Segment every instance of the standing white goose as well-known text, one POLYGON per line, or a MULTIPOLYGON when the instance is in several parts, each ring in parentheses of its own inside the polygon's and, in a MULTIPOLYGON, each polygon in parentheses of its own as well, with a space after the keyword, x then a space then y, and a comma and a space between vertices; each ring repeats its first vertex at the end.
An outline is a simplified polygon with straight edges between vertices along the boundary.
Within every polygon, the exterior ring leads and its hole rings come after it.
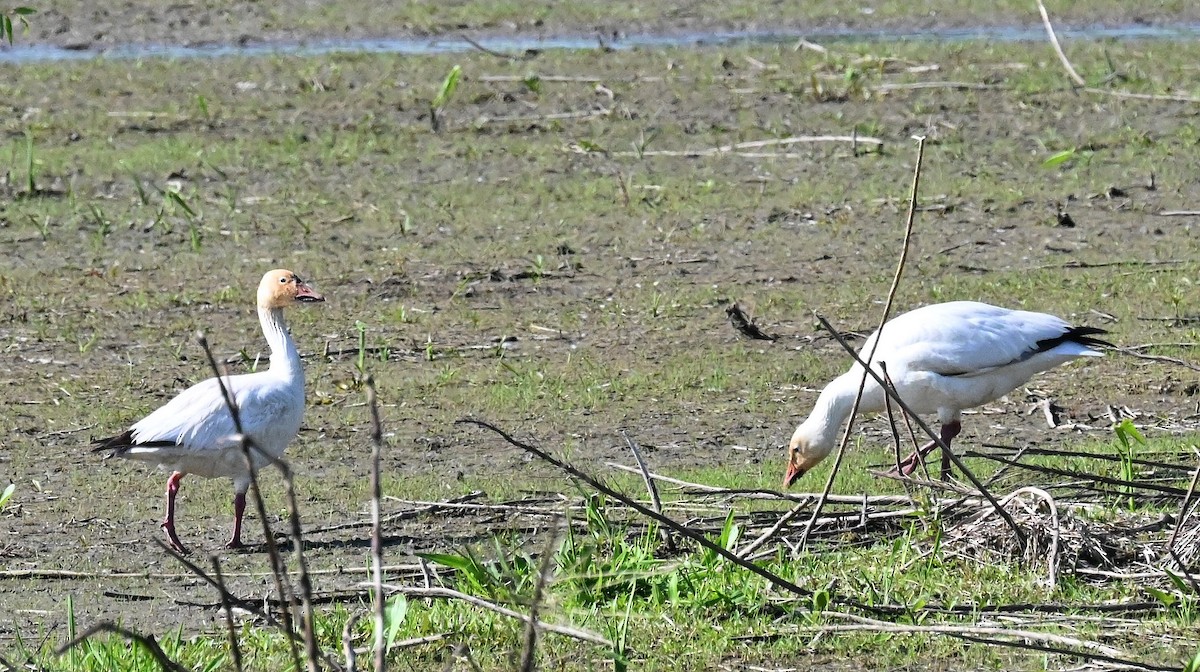
MULTIPOLYGON (((879 339, 871 368, 881 373, 878 363, 882 362, 900 397, 917 413, 936 413, 941 424, 940 437, 947 446, 961 430, 961 411, 999 398, 1039 373, 1081 356, 1103 356, 1089 346, 1112 346, 1092 335, 1106 333, 1104 329, 1074 326, 1050 314, 1007 309, 979 302, 959 301, 926 306, 895 317, 867 339, 860 351, 864 359, 879 339)), ((864 370, 857 362, 823 389, 809 417, 795 431, 789 445, 789 460, 784 482, 786 488, 833 451, 839 430, 849 416, 864 370)), ((885 392, 869 374, 859 407, 860 412, 881 412, 885 410, 885 392)), ((900 472, 908 475, 918 466, 920 459, 937 445, 931 441, 900 463, 900 472)), ((949 476, 949 455, 942 454, 942 478, 949 476)))
MULTIPOLYGON (((174 529, 175 501, 181 479, 189 473, 208 478, 225 477, 234 479, 234 524, 228 548, 241 548, 241 527, 250 478, 232 418, 216 378, 209 378, 187 389, 118 436, 94 441, 96 451, 113 450, 111 455, 153 463, 172 471, 167 484, 166 515, 162 525, 172 547, 186 553, 174 529)), ((237 403, 243 434, 268 455, 278 458, 298 432, 304 411, 304 374, 301 360, 283 317, 283 309, 298 302, 319 302, 325 299, 292 271, 279 269, 266 273, 258 286, 257 307, 263 333, 271 349, 269 370, 221 378, 237 403)), ((271 461, 252 449, 255 470, 271 461)))

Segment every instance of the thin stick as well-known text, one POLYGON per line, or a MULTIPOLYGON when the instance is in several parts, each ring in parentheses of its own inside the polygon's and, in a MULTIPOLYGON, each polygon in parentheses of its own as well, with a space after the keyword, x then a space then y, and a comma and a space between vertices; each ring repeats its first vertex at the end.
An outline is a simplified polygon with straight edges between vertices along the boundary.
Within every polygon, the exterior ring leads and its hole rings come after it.
MULTIPOLYGON (((1161 94, 1150 94, 1136 93, 1124 91, 1113 91, 1088 87, 1084 87, 1082 91, 1092 94, 1108 95, 1113 97, 1168 102, 1200 103, 1200 97, 1183 95, 1161 94)), ((1159 214, 1164 216, 1200 214, 1195 212, 1188 212, 1172 213, 1164 212, 1159 214)))
MULTIPOLYGON (((921 446, 913 429, 912 422, 907 413, 902 413, 909 436, 916 452, 918 462, 926 480, 931 480, 926 462, 920 450, 921 446)), ((892 425, 895 465, 896 471, 899 475, 901 469, 900 446, 897 429, 892 425)), ((883 378, 885 388, 898 396, 895 386, 886 369, 886 361, 878 362, 883 378)), ((885 404, 888 410, 889 424, 893 423, 891 407, 892 394, 885 394, 885 404)), ((907 479, 901 479, 902 482, 907 479)))
POLYGON ((375 628, 374 651, 376 672, 383 672, 386 668, 385 608, 383 590, 383 558, 381 524, 381 476, 382 427, 373 377, 368 375, 365 381, 368 405, 370 409, 372 427, 371 434, 372 447, 371 468, 371 533, 372 575, 374 587, 374 612, 375 628))
MULTIPOLYGON (((455 633, 445 632, 425 636, 396 641, 387 650, 410 648, 424 644, 431 643, 443 640, 455 633)), ((355 649, 355 653, 366 653, 371 650, 365 647, 360 649, 355 649)))
POLYGON ((1075 70, 1065 54, 1057 38, 1046 9, 1042 0, 1036 0, 1039 11, 1050 42, 1059 59, 1064 67, 1068 75, 1075 84, 1081 87, 1086 87, 1086 82, 1075 70))
MULTIPOLYGON (((700 493, 716 495, 731 495, 746 496, 753 499, 757 498, 783 500, 803 503, 807 503, 818 495, 812 493, 786 493, 765 489, 744 489, 726 488, 691 482, 651 472, 650 476, 655 480, 693 490, 700 493)), ((882 505, 910 505, 914 502, 911 497, 904 495, 868 495, 868 503, 882 505)), ((859 505, 862 501, 863 495, 829 495, 827 502, 859 505)), ((617 463, 605 462, 608 467, 632 473, 639 473, 638 469, 617 463)))
POLYGON ((945 89, 960 90, 1003 90, 1008 88, 1002 85, 968 82, 946 81, 931 81, 929 82, 897 83, 886 83, 875 86, 872 90, 878 92, 885 92, 903 90, 945 89))
POLYGON ((1200 366, 1178 358, 1163 356, 1146 354, 1123 348, 1116 348, 1116 352, 1139 359, 1174 364, 1195 371, 1200 371, 1200 366))
POLYGON ((217 583, 226 623, 230 647, 235 669, 239 672, 243 672, 243 663, 237 634, 234 622, 230 595, 224 583, 224 579, 222 575, 220 561, 218 557, 214 555, 211 559, 213 570, 213 575, 217 583))
POLYGON ((850 632, 913 633, 939 634, 1012 647, 1029 648, 1028 642, 1037 641, 1089 650, 1085 652, 1070 649, 1038 647, 1039 650, 1082 657, 1088 659, 1116 663, 1134 668, 1166 672, 1179 668, 1144 663, 1123 658, 1121 651, 1097 642, 1030 630, 1013 630, 992 627, 945 625, 922 626, 867 621, 869 622, 846 623, 798 627, 797 632, 835 633, 850 632), (982 635, 1017 638, 1017 641, 991 638, 975 639, 982 635))
MULTIPOLYGON (((510 444, 534 455, 565 472, 605 495, 668 527, 736 565, 754 573, 776 586, 801 597, 809 598, 813 593, 755 564, 745 560, 694 530, 624 495, 566 462, 554 457, 536 446, 519 441, 503 430, 487 422, 471 418, 455 420, 455 424, 472 424, 494 432, 510 444)), ((874 613, 882 613, 879 609, 862 603, 835 597, 832 601, 847 604, 855 608, 874 613)))
POLYGON ((166 552, 171 555, 181 564, 193 574, 188 575, 198 577, 220 592, 224 592, 231 603, 237 603, 240 608, 246 609, 257 616, 262 617, 266 622, 283 630, 289 638, 295 638, 295 633, 289 628, 283 627, 271 614, 267 609, 259 607, 256 603, 241 599, 234 596, 219 582, 185 557, 160 539, 155 538, 154 541, 166 552))
POLYGON ((347 672, 357 672, 356 663, 357 652, 353 645, 353 629, 360 619, 362 615, 359 611, 351 614, 344 625, 342 638, 343 648, 343 652, 345 659, 347 672))
POLYGON ((562 527, 561 523, 553 529, 548 539, 539 563, 538 576, 531 601, 528 621, 525 633, 521 661, 518 669, 522 672, 534 672, 536 667, 537 629, 539 622, 539 614, 545 590, 552 569, 555 545, 562 527))
MULTIPOLYGON (((885 407, 889 425, 893 439, 893 443, 895 464, 895 468, 899 471, 901 467, 901 440, 895 420, 890 396, 885 395, 885 407)), ((887 370, 886 362, 880 361, 879 365, 885 381, 894 387, 887 370)))
MULTIPOLYGON (((443 587, 430 587, 430 588, 384 584, 384 588, 391 591, 413 597, 442 598, 458 599, 473 605, 528 623, 533 620, 527 615, 496 604, 475 596, 443 587)), ((543 621, 536 621, 538 629, 606 647, 612 647, 613 643, 602 636, 588 631, 554 624, 543 621)))
MULTIPOLYGON (((166 572, 85 572, 69 570, 45 569, 19 569, 15 570, 0 570, 0 580, 33 578, 66 580, 77 579, 124 579, 128 578, 145 579, 176 579, 193 577, 194 573, 166 572)), ((343 567, 310 570, 310 575, 342 575, 368 572, 371 568, 367 566, 343 567)), ((383 567, 385 571, 398 572, 413 572, 419 575, 422 564, 397 564, 383 567)), ((223 572, 224 577, 258 578, 270 576, 271 572, 223 572)))
POLYGON ((813 527, 826 501, 842 462, 867 380, 868 372, 876 350, 883 336, 882 331, 889 317, 908 254, 915 220, 916 205, 922 167, 925 136, 914 136, 917 141, 917 150, 905 229, 901 250, 891 286, 888 293, 875 340, 870 351, 867 355, 863 373, 858 389, 835 460, 824 487, 799 542, 799 549, 804 549, 813 527))
MULTIPOLYGON (((240 417, 240 412, 232 393, 226 384, 204 332, 200 330, 197 334, 197 340, 204 352, 210 366, 214 372, 225 403, 240 438, 239 444, 247 466, 251 483, 250 491, 264 531, 265 541, 271 562, 272 574, 277 592, 282 605, 283 623, 289 633, 293 632, 294 626, 291 609, 296 606, 294 591, 292 591, 286 568, 281 556, 268 520, 266 508, 258 483, 256 471, 250 452, 254 444, 243 432, 240 417)), ((294 669, 300 669, 299 652, 293 636, 287 638, 294 669)), ((269 458, 274 458, 261 451, 259 452, 269 458)))
POLYGON ((774 146, 783 146, 800 143, 827 143, 834 142, 855 144, 870 144, 881 148, 885 141, 878 138, 865 136, 794 136, 786 138, 742 142, 700 149, 676 150, 652 150, 608 152, 609 156, 632 156, 701 157, 725 154, 737 154, 743 150, 774 146))
POLYGON ((807 502, 803 502, 796 505, 778 519, 776 523, 769 528, 757 538, 737 552, 738 557, 747 558, 776 534, 789 522, 802 512, 807 505, 807 502))
MULTIPOLYGON (((630 449, 641 473, 649 493, 652 505, 656 512, 662 513, 663 509, 661 500, 655 483, 647 469, 641 454, 640 446, 630 438, 623 428, 620 433, 630 449)), ((668 529, 660 527, 660 533, 669 552, 676 553, 676 548, 668 529)))
POLYGON ((138 643, 154 657, 162 669, 171 672, 189 672, 187 668, 170 659, 158 644, 153 635, 143 635, 110 622, 106 621, 92 626, 76 637, 57 648, 55 652, 58 656, 62 654, 98 633, 105 632, 116 634, 138 643))
POLYGON ((1187 491, 1183 498, 1178 519, 1171 535, 1166 545, 1167 550, 1176 561, 1180 569, 1186 572, 1188 568, 1184 564, 1180 562, 1174 551, 1174 546, 1180 531, 1189 517, 1189 510, 1192 504, 1200 477, 1200 466, 1198 466, 1193 473, 1191 481, 1187 491))
POLYGON ((529 56, 518 57, 493 50, 484 46, 464 33, 460 33, 460 38, 476 49, 483 53, 496 57, 513 61, 528 60, 529 56))
POLYGON ((304 618, 304 638, 306 649, 306 656, 309 672, 320 672, 320 651, 316 642, 315 625, 315 613, 313 607, 311 579, 308 572, 307 562, 304 553, 304 546, 297 499, 295 495, 294 482, 290 468, 284 461, 278 461, 274 464, 280 471, 285 484, 285 492, 289 506, 289 521, 291 525, 292 540, 297 566, 300 597, 304 618))

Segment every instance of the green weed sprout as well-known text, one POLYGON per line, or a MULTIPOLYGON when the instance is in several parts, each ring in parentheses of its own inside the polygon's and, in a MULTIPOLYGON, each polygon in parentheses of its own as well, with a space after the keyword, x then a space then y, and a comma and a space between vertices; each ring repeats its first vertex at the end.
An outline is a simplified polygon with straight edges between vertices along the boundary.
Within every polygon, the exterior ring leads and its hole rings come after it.
POLYGON ((15 17, 18 24, 22 26, 23 32, 27 33, 30 27, 28 20, 25 17, 36 13, 36 9, 22 6, 14 8, 7 13, 0 14, 0 38, 7 39, 10 46, 13 44, 14 30, 13 18, 15 17))
POLYGON ((461 67, 456 64, 451 69, 442 84, 439 92, 430 105, 430 118, 432 127, 435 133, 440 131, 441 126, 440 121, 442 111, 449 102, 458 87, 461 77, 461 67))
POLYGON ((355 366, 358 372, 360 380, 364 380, 366 375, 365 373, 366 361, 366 341, 365 334, 367 326, 364 322, 356 320, 355 325, 358 332, 358 352, 355 362, 355 366))
MULTIPOLYGON (((1114 431, 1120 445, 1118 451, 1121 459, 1120 466, 1122 480, 1132 481, 1134 477, 1134 468, 1135 446, 1139 444, 1145 446, 1147 441, 1138 429, 1133 425, 1132 421, 1127 418, 1114 426, 1114 431)), ((1133 487, 1129 485, 1121 486, 1121 490, 1129 494, 1128 507, 1132 511, 1134 507, 1133 487)))

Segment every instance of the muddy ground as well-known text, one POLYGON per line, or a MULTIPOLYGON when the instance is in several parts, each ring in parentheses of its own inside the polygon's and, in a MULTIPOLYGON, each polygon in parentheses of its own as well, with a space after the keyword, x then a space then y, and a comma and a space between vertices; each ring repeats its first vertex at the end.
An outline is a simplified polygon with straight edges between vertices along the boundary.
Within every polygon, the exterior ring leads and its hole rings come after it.
MULTIPOLYGON (((1197 209, 1196 102, 1123 98, 1072 91, 1047 47, 958 44, 853 46, 827 55, 777 46, 638 53, 546 53, 519 63, 478 52, 453 58, 339 57, 33 64, 0 83, 6 141, 0 213, 4 293, 0 473, 19 485, 0 522, 2 638, 62 639, 69 593, 81 622, 110 617, 154 632, 203 630, 219 617, 213 593, 155 545, 164 475, 88 453, 88 439, 116 433, 208 371, 191 335, 203 328, 233 370, 245 370, 262 346, 249 302, 262 271, 284 265, 312 278, 330 303, 294 311, 293 332, 306 357, 311 409, 292 449, 318 593, 352 592, 369 554, 364 526, 369 425, 355 365, 359 320, 367 331, 366 368, 379 380, 387 434, 385 492, 396 499, 443 499, 483 490, 487 502, 573 490, 559 475, 491 437, 451 423, 462 416, 486 417, 600 472, 606 460, 629 462, 618 428, 637 436, 654 470, 774 488, 783 472, 782 447, 821 386, 848 361, 810 317, 816 309, 850 332, 870 331, 895 268, 913 162, 914 133, 930 138, 916 235, 898 306, 969 297, 1040 310, 1111 329, 1115 341, 1154 354, 1188 358, 1195 337, 1196 217, 1161 214, 1197 209), (458 62, 467 77, 434 134, 427 105, 450 64, 458 62), (735 299, 778 341, 743 341, 726 321, 724 308, 735 299), (775 144, 696 156, 736 142, 855 133, 864 141, 775 144), (26 132, 34 138, 36 186, 28 190, 26 132), (1063 164, 1042 165, 1056 151, 1078 152, 1063 164)), ((1056 445, 1105 440, 1114 406, 1159 438, 1183 435, 1195 426, 1195 372, 1161 362, 1114 356, 1043 376, 966 423, 963 444, 1056 445), (1062 428, 1050 429, 1035 404, 1043 393, 1061 407, 1062 428)), ((414 552, 453 549, 504 531, 527 535, 543 521, 390 501, 389 561, 411 563, 414 552)), ((1099 86, 1172 94, 1195 85, 1194 46, 1114 43, 1076 46, 1077 65, 1099 86)), ((270 594, 264 551, 220 552, 229 520, 229 484, 190 479, 181 496, 180 534, 202 557, 219 552, 235 592, 270 594)), ((54 11, 36 17, 32 40, 68 44, 81 23, 96 27, 84 41, 160 40, 171 34, 132 20, 133 4, 75 16, 60 33, 54 11)), ((247 18, 253 6, 193 15, 210 39, 282 36, 247 18)), ((886 427, 873 420, 864 439, 877 462, 886 427)), ((285 507, 273 474, 268 505, 277 531, 285 507)), ((866 480, 847 488, 893 490, 895 485, 866 480)), ((252 516, 249 539, 263 538, 252 516)))

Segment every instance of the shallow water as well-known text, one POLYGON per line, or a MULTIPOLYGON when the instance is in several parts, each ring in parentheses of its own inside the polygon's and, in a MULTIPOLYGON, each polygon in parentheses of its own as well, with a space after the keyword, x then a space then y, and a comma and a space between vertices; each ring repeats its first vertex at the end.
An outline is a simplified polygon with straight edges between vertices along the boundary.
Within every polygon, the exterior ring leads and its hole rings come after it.
MULTIPOLYGON (((585 35, 480 37, 474 41, 486 49, 517 54, 532 50, 564 49, 579 50, 602 46, 617 49, 683 47, 745 43, 787 43, 802 38, 819 43, 858 41, 901 41, 905 40, 1018 42, 1046 40, 1042 26, 980 26, 913 30, 856 30, 715 31, 625 35, 615 40, 602 40, 596 35, 585 35)), ((181 59, 235 56, 289 55, 307 56, 334 53, 384 53, 423 55, 463 52, 476 48, 464 39, 454 36, 438 37, 372 38, 238 44, 232 43, 193 45, 169 44, 132 44, 103 48, 69 48, 47 45, 20 45, 0 48, 0 63, 86 60, 100 58, 125 59, 165 58, 181 59)), ((1095 26, 1058 29, 1057 33, 1061 39, 1194 39, 1200 36, 1200 24, 1184 24, 1170 27, 1145 25, 1095 26)))

